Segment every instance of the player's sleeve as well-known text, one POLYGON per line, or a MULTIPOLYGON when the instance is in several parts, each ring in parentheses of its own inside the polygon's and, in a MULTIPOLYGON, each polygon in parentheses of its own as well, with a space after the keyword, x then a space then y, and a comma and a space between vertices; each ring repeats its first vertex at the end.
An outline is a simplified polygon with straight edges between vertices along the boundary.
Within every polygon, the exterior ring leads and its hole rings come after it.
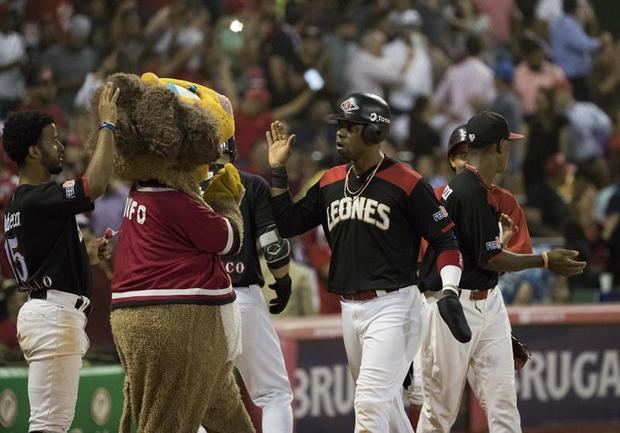
POLYGON ((447 212, 445 207, 441 206, 429 184, 423 178, 416 185, 409 196, 409 209, 413 222, 414 228, 422 237, 428 241, 430 247, 436 252, 437 256, 436 266, 439 271, 445 266, 452 265, 462 268, 462 262, 456 238, 453 231, 454 225, 447 212))
POLYGON ((272 206, 275 221, 281 236, 288 238, 299 235, 321 224, 321 218, 319 202, 320 200, 320 186, 318 181, 308 191, 304 197, 297 202, 293 203, 289 193, 285 193, 272 198, 272 206))
POLYGON ((261 177, 255 176, 252 180, 253 217, 256 230, 257 240, 267 264, 270 269, 277 269, 288 264, 290 260, 290 244, 288 240, 281 237, 274 219, 272 209, 270 187, 266 181, 261 177))
POLYGON ((31 196, 33 201, 31 205, 36 208, 53 216, 60 217, 66 217, 94 210, 94 204, 88 196, 88 186, 85 176, 73 179, 67 180, 60 185, 53 182, 46 183, 39 186, 35 189, 36 193, 31 196))
POLYGON ((174 220, 180 229, 191 241, 199 250, 205 253, 221 255, 238 253, 241 246, 241 240, 239 228, 229 219, 202 205, 187 198, 181 206, 177 207, 176 211, 180 213, 174 220))
MULTIPOLYGON (((468 249, 468 251, 472 251, 473 255, 477 262, 478 266, 483 267, 495 256, 499 254, 502 250, 498 219, 496 211, 488 202, 485 190, 480 190, 475 194, 471 194, 471 197, 467 197, 467 203, 458 203, 459 209, 459 219, 455 222, 459 231, 459 235, 468 249)), ((465 200, 464 197, 459 200, 465 200)))

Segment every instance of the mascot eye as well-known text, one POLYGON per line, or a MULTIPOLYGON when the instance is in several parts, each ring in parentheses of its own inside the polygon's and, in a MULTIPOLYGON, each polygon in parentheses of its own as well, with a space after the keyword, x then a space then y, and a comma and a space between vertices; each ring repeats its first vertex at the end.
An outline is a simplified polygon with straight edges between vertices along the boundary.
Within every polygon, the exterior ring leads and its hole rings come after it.
POLYGON ((191 84, 187 86, 187 90, 188 90, 193 93, 199 96, 199 94, 197 86, 193 84, 191 84))

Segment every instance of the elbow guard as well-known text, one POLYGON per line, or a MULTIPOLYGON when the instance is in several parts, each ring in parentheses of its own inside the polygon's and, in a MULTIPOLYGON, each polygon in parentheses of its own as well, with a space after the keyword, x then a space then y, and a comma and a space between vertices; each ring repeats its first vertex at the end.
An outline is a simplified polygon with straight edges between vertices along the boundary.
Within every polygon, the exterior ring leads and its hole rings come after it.
POLYGON ((269 268, 276 269, 289 264, 290 246, 289 240, 280 238, 276 225, 270 225, 259 237, 259 242, 263 254, 269 268))

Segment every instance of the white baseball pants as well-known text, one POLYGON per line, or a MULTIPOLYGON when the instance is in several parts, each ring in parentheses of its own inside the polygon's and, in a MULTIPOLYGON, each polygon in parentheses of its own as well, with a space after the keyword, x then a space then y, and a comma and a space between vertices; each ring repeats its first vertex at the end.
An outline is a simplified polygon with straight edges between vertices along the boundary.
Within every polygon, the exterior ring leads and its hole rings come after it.
POLYGON ((78 296, 69 293, 53 290, 48 290, 48 300, 32 299, 25 303, 19 312, 17 326, 19 344, 29 365, 28 382, 28 393, 30 405, 29 431, 43 431, 47 433, 62 433, 67 432, 73 421, 78 392, 79 376, 82 359, 89 347, 89 340, 84 330, 87 322, 85 314, 74 307, 78 296))
POLYGON ((262 433, 293 433, 293 413, 292 409, 293 393, 288 378, 278 336, 275 330, 260 287, 252 286, 248 288, 234 287, 241 312, 242 336, 242 353, 237 358, 235 363, 242 377, 253 403, 262 409, 262 433))
POLYGON ((462 291, 460 297, 466 318, 472 331, 472 338, 470 342, 463 344, 457 341, 441 318, 435 302, 431 306, 430 330, 424 341, 422 356, 424 404, 418 425, 418 433, 448 433, 457 416, 469 368, 477 379, 477 393, 482 394, 484 398, 490 433, 521 433, 521 428, 516 396, 513 358, 508 315, 499 288, 490 291, 486 300, 469 300, 470 293, 467 289, 462 291))
POLYGON ((426 301, 416 286, 409 286, 398 291, 388 293, 377 291, 380 296, 366 301, 341 300, 343 334, 344 342, 350 368, 356 384, 354 403, 356 423, 354 433, 414 433, 411 424, 404 410, 402 398, 402 383, 415 354, 420 346, 427 328, 428 318, 426 301))

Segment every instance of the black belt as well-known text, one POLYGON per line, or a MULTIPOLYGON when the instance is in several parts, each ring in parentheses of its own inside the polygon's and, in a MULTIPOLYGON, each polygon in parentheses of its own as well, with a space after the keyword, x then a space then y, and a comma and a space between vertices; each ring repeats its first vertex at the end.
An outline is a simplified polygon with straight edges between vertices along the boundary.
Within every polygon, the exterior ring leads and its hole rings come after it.
MULTIPOLYGON (((365 291, 351 294, 347 294, 341 295, 341 298, 345 300, 351 300, 360 301, 372 299, 378 297, 376 290, 369 290, 365 291)), ((397 288, 392 289, 381 289, 388 293, 394 292, 400 290, 397 288)))
MULTIPOLYGON (((33 299, 47 300, 47 290, 34 290, 30 292, 29 297, 33 299)), ((83 299, 79 296, 73 308, 80 309, 84 303, 83 299)), ((89 304, 83 311, 86 316, 88 316, 92 310, 92 304, 89 304)))

